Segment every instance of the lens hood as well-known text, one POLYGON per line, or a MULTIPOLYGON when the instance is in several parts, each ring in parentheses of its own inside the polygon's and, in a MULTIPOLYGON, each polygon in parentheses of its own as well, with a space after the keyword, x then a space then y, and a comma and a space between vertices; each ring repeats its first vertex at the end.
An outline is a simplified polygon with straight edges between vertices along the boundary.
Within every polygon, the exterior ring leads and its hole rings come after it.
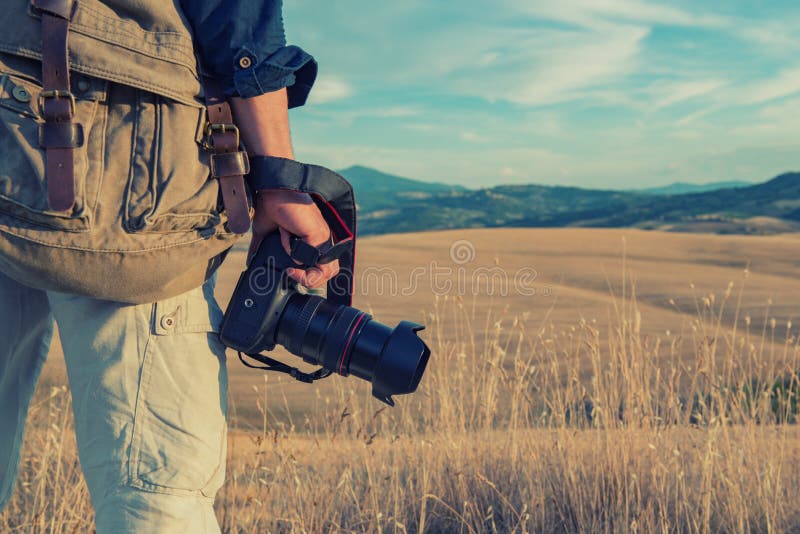
POLYGON ((416 333, 426 328, 422 325, 408 321, 401 321, 389 337, 383 349, 379 360, 374 370, 373 381, 373 396, 394 407, 394 402, 390 395, 411 393, 416 390, 424 372, 430 355, 430 349, 416 333))

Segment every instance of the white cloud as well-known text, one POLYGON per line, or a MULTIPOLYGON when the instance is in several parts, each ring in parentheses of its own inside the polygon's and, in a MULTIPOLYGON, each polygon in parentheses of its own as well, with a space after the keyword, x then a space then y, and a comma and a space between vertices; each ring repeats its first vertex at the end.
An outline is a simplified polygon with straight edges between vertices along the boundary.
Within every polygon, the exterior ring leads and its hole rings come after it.
POLYGON ((661 108, 703 96, 709 95, 727 84, 727 81, 720 79, 697 79, 699 80, 657 82, 650 87, 649 92, 653 99, 653 107, 657 108, 661 108))
POLYGON ((759 112, 759 116, 768 120, 784 120, 795 123, 800 115, 800 98, 795 98, 780 103, 776 103, 765 107, 759 112))
POLYGON ((353 88, 346 82, 340 78, 332 76, 325 76, 321 75, 315 82, 314 87, 309 96, 309 104, 323 104, 339 100, 345 99, 353 95, 353 88))
POLYGON ((743 88, 739 93, 738 99, 741 103, 748 104, 756 104, 765 102, 794 94, 800 92, 800 67, 795 67, 783 71, 773 78, 755 82, 743 88))
MULTIPOLYGON (((509 72, 505 79, 511 87, 501 98, 524 104, 546 104, 586 98, 618 104, 637 105, 630 93, 620 94, 605 89, 625 83, 628 76, 641 71, 646 64, 644 40, 649 36, 654 26, 672 26, 721 28, 732 24, 728 18, 697 11, 689 12, 667 5, 639 0, 564 0, 557 2, 524 2, 506 0, 505 8, 518 14, 570 24, 578 28, 558 29, 541 29, 526 38, 517 34, 512 42, 524 49, 516 63, 508 57, 503 61, 509 72), (527 63, 528 75, 511 75, 527 63)), ((726 81, 715 79, 701 79, 671 83, 653 96, 655 103, 649 102, 647 106, 663 107, 712 92, 724 85, 726 81)))
POLYGON ((461 140, 471 143, 483 143, 491 140, 484 136, 471 131, 465 131, 461 132, 459 136, 461 140))
POLYGON ((704 117, 718 110, 721 106, 708 106, 708 107, 695 111, 677 119, 674 124, 678 126, 685 126, 693 124, 697 122, 704 117))
MULTIPOLYGON (((455 18, 434 32, 418 36, 410 49, 399 51, 391 83, 407 84, 422 80, 457 94, 480 97, 490 101, 504 100, 528 106, 539 106, 576 100, 601 100, 605 88, 626 82, 628 77, 645 67, 644 42, 654 26, 665 25, 718 28, 730 23, 725 17, 686 11, 671 6, 640 0, 564 0, 553 2, 507 0, 498 5, 493 2, 480 2, 470 8, 476 12, 485 11, 488 15, 478 20, 455 18), (568 24, 560 27, 541 23, 547 20, 568 24), (521 17, 536 20, 527 25, 519 24, 521 17)), ((697 83, 679 88, 689 93, 675 95, 674 103, 714 89, 697 83)), ((670 101, 662 96, 660 106, 669 105, 670 101)))
POLYGON ((389 106, 370 110, 364 113, 365 116, 371 116, 381 118, 398 118, 415 116, 420 114, 420 110, 416 107, 412 106, 404 106, 401 105, 397 106, 389 106))
POLYGON ((398 106, 390 106, 378 107, 372 106, 330 110, 320 110, 314 112, 318 115, 336 119, 342 121, 351 122, 357 119, 364 118, 403 118, 416 116, 421 113, 418 108, 411 106, 396 105, 398 106))
POLYGON ((796 28, 800 25, 800 18, 796 18, 788 20, 758 22, 744 21, 737 25, 736 33, 741 37, 761 47, 765 47, 773 51, 781 52, 791 54, 800 49, 800 43, 798 41, 796 28))
POLYGON ((523 6, 519 1, 509 0, 507 6, 533 15, 594 28, 602 20, 619 20, 657 24, 694 27, 718 27, 730 24, 726 18, 714 15, 691 13, 671 6, 638 0, 562 0, 558 2, 525 2, 523 6))
MULTIPOLYGON (((561 0, 557 2, 532 0, 475 0, 456 6, 412 0, 400 3, 376 4, 369 8, 355 0, 338 0, 315 8, 330 27, 329 32, 337 37, 334 45, 319 43, 320 51, 312 47, 322 37, 309 32, 310 50, 320 55, 321 64, 337 62, 341 74, 365 87, 375 84, 377 75, 384 86, 434 89, 439 92, 480 98, 490 101, 507 101, 527 106, 538 106, 577 100, 602 100, 600 92, 628 81, 629 76, 647 67, 644 42, 653 27, 665 25, 716 28, 730 24, 727 18, 711 14, 699 7, 687 11, 662 2, 642 0, 561 0), (356 13, 360 16, 342 17, 342 13, 356 13), (547 21, 563 23, 554 26, 547 21)), ((352 94, 343 89, 341 80, 321 79, 312 95, 312 103, 328 102, 352 94)))
POLYGON ((758 110, 751 119, 732 128, 727 132, 731 135, 735 135, 744 140, 755 140, 759 143, 767 143, 784 144, 789 140, 795 138, 797 133, 797 117, 800 117, 800 98, 793 98, 766 105, 758 110))
POLYGON ((485 32, 480 41, 485 50, 470 51, 462 57, 450 59, 445 75, 449 86, 458 93, 494 100, 504 100, 525 105, 544 105, 586 97, 589 89, 619 81, 635 70, 637 56, 641 50, 642 41, 650 31, 644 27, 608 23, 601 28, 589 30, 541 29, 515 30, 505 29, 485 32), (473 59, 490 50, 498 52, 490 64, 476 64, 473 59))
POLYGON ((402 128, 413 131, 418 132, 434 132, 442 126, 439 124, 428 123, 420 122, 411 122, 402 124, 402 128))

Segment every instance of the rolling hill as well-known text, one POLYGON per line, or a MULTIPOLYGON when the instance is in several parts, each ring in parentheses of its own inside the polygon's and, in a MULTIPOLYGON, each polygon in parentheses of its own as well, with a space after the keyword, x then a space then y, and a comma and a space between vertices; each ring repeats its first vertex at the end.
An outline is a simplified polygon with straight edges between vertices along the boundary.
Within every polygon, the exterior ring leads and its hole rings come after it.
MULTIPOLYGON (((678 194, 647 191, 615 191, 539 185, 506 185, 474 190, 443 184, 433 184, 387 175, 361 167, 352 167, 341 172, 353 182, 360 211, 359 233, 363 235, 460 228, 503 227, 634 227, 680 231, 697 231, 723 233, 768 234, 800 230, 800 173, 787 173, 760 184, 743 186, 738 181, 728 188, 678 194)), ((667 186, 666 191, 675 191, 677 187, 667 186)))
POLYGON ((664 186, 655 187, 633 190, 636 192, 660 195, 671 195, 693 193, 707 192, 716 190, 750 186, 754 184, 750 182, 738 181, 724 181, 722 182, 713 182, 701 184, 697 184, 682 182, 677 182, 664 186))
POLYGON ((434 193, 455 190, 467 190, 464 187, 439 183, 421 181, 389 174, 365 166, 351 166, 338 172, 348 180, 359 194, 380 193, 425 192, 434 193))

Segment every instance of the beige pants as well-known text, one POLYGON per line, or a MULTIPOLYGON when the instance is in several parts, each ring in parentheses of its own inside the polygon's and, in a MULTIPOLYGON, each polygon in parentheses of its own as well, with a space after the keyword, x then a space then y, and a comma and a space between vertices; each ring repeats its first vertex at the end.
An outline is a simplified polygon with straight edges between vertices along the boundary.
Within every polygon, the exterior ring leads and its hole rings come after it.
POLYGON ((195 290, 152 304, 133 305, 31 289, 0 273, 0 480, 0 510, 8 502, 14 487, 27 411, 41 368, 47 356, 54 320, 58 325, 64 351, 72 397, 80 461, 90 492, 99 533, 156 532, 199 533, 220 531, 211 504, 225 477, 227 373, 224 348, 215 336, 223 315, 213 296, 214 278, 195 290))

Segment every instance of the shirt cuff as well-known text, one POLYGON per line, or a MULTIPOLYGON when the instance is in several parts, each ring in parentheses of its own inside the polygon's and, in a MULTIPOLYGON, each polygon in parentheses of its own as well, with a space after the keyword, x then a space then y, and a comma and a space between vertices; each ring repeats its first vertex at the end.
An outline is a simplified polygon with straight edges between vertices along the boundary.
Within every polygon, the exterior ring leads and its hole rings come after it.
POLYGON ((232 81, 232 86, 226 87, 226 95, 247 98, 257 96, 261 94, 287 88, 289 108, 301 106, 305 103, 317 75, 317 64, 313 57, 298 47, 290 45, 280 48, 262 61, 258 62, 251 52, 245 51, 237 57, 234 75, 232 81))

